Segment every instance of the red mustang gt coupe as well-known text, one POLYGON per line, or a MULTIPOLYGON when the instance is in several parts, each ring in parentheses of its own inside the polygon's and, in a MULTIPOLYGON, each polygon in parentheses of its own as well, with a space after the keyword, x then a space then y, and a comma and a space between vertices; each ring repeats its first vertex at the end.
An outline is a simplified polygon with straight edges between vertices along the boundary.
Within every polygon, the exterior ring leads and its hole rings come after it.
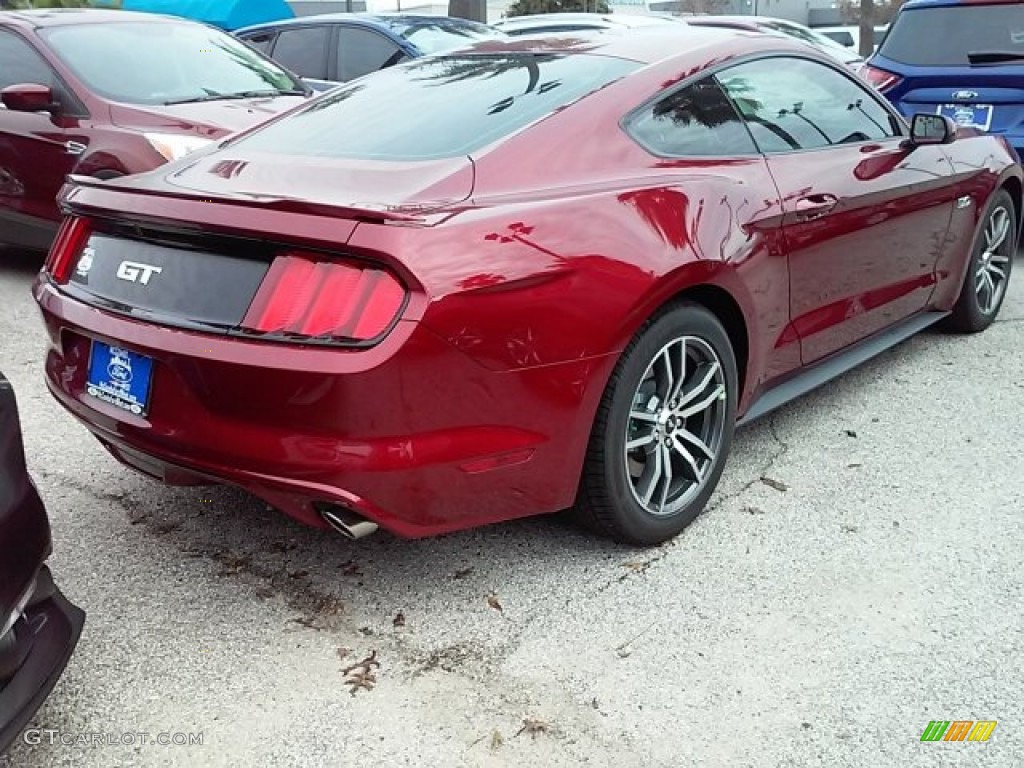
POLYGON ((50 334, 46 373, 52 393, 123 463, 170 484, 232 482, 299 519, 358 537, 380 526, 402 536, 420 536, 573 507, 594 528, 621 541, 650 545, 676 535, 701 512, 723 472, 736 424, 751 420, 940 320, 953 331, 976 333, 992 322, 1004 297, 1021 216, 1022 172, 1007 144, 927 113, 908 126, 883 98, 836 62, 779 36, 680 26, 599 39, 553 38, 482 44, 468 51, 410 62, 336 89, 303 107, 156 171, 111 182, 75 177, 61 195, 65 222, 34 290, 50 334))

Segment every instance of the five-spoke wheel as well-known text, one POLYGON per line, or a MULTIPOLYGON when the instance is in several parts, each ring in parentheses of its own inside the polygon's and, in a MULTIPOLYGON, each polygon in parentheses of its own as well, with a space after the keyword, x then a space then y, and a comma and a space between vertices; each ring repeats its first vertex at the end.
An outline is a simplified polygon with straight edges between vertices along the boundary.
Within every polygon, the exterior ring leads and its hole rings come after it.
POLYGON ((1005 296, 1017 242, 1018 226, 1013 201, 1006 190, 999 190, 992 197, 979 221, 979 225, 971 251, 967 272, 959 297, 946 324, 950 330, 963 333, 974 333, 984 330, 992 323, 999 311, 1005 296))
POLYGON ((586 523, 617 540, 635 544, 656 544, 673 537, 700 514, 718 481, 730 446, 734 428, 738 378, 732 344, 720 321, 704 307, 682 302, 659 314, 642 330, 624 352, 606 390, 594 426, 576 508, 586 523))
POLYGON ((977 293, 979 309, 986 314, 992 314, 1000 304, 1006 289, 1009 269, 1008 265, 1012 255, 1006 247, 1013 242, 1013 216, 1008 206, 1000 205, 993 210, 984 226, 982 251, 975 270, 975 289, 977 293))
POLYGON ((682 336, 663 346, 648 367, 635 393, 627 422, 624 459, 635 499, 646 511, 659 516, 675 514, 696 496, 707 479, 720 447, 725 428, 727 390, 722 365, 717 354, 707 341, 693 336, 682 336))

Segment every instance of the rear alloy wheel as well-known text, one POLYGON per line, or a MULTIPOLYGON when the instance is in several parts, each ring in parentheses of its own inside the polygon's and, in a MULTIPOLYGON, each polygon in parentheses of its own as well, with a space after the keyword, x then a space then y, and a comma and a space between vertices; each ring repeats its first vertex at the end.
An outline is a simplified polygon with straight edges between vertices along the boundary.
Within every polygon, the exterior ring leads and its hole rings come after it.
POLYGON ((993 322, 999 311, 1005 296, 1017 241, 1017 225, 1011 196, 1004 190, 1000 190, 994 196, 981 220, 980 227, 973 246, 966 276, 958 300, 947 322, 949 329, 960 333, 974 333, 984 330, 993 322))
POLYGON ((629 345, 612 376, 598 412, 589 447, 576 510, 588 525, 620 542, 641 545, 657 544, 674 537, 700 514, 716 486, 730 448, 734 430, 737 389, 736 363, 729 337, 715 316, 699 305, 681 304, 656 317, 629 345))

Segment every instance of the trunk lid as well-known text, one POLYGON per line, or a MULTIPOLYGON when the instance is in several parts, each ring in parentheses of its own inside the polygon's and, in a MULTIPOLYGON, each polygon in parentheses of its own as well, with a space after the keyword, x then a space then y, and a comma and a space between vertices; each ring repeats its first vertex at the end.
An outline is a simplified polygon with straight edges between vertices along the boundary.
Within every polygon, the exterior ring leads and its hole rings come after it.
POLYGON ((226 100, 146 107, 115 104, 111 105, 111 122, 121 127, 143 130, 162 130, 192 132, 204 137, 214 139, 246 129, 307 101, 307 97, 285 95, 271 98, 264 97, 239 100, 226 100))
POLYGON ((363 210, 403 210, 428 211, 463 201, 472 194, 474 180, 473 165, 468 156, 413 162, 400 162, 301 156, 248 151, 243 146, 233 147, 229 145, 214 153, 198 155, 190 162, 170 167, 141 183, 152 190, 208 198, 263 200, 288 200, 326 208, 349 208, 363 210))
POLYGON ((1003 2, 939 2, 933 4, 906 7, 902 9, 869 65, 901 77, 886 93, 906 116, 921 112, 946 114, 959 123, 994 133, 1020 133, 1024 120, 1024 4, 1003 2))
POLYGON ((414 281, 406 264, 390 254, 357 255, 345 248, 360 221, 413 225, 429 225, 431 214, 468 198, 474 187, 474 165, 468 157, 401 163, 331 158, 302 158, 242 151, 229 146, 213 152, 200 151, 178 162, 144 174, 106 181, 74 177, 60 197, 64 208, 82 218, 69 219, 55 243, 47 269, 62 291, 90 305, 141 320, 210 333, 359 346, 376 344, 396 318, 414 281), (309 313, 295 307, 287 322, 274 324, 277 310, 283 305, 282 290, 308 296, 309 313))
MULTIPOLYGON (((946 114, 962 125, 970 125, 992 133, 1017 133, 1024 129, 1024 66, 966 69, 962 72, 938 71, 933 68, 903 67, 898 99, 903 113, 908 116, 921 112, 946 114)), ((883 69, 892 69, 880 56, 876 65, 883 69)))

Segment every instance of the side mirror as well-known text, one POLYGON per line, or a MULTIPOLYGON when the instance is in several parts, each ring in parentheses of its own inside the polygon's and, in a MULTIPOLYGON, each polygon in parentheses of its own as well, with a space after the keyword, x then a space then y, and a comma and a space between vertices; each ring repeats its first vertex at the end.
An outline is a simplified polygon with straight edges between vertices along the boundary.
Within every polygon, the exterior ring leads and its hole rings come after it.
POLYGON ((958 129, 957 124, 950 118, 939 114, 918 113, 913 115, 911 126, 911 133, 910 146, 948 144, 954 141, 958 129))
POLYGON ((53 95, 51 90, 48 86, 30 83, 12 85, 0 90, 0 99, 6 108, 12 111, 25 112, 53 112, 58 108, 53 99, 53 95))

